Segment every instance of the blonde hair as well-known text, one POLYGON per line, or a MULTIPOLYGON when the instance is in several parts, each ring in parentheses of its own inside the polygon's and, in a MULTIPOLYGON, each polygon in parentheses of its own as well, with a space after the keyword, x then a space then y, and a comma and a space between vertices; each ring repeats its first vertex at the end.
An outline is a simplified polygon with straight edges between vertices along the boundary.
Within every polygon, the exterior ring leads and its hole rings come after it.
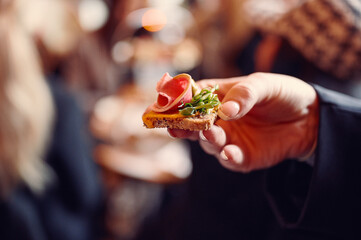
POLYGON ((46 144, 49 136, 53 114, 53 104, 50 92, 43 76, 36 50, 30 38, 23 30, 18 22, 16 17, 11 13, 0 12, 0 195, 3 196, 8 193, 18 184, 22 182, 29 186, 34 192, 41 192, 47 179, 49 178, 49 170, 44 161, 42 161, 46 148, 46 144))

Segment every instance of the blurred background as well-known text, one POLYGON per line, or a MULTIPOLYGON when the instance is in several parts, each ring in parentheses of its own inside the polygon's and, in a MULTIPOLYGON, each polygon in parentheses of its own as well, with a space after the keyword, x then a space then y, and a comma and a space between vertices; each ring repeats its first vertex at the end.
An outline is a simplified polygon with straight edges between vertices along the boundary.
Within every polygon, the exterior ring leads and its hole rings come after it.
MULTIPOLYGON (((50 87, 54 114, 49 127, 51 143, 44 157, 51 170, 53 179, 45 192, 38 194, 20 195, 17 207, 12 207, 14 201, 10 192, 2 201, 0 211, 15 212, 25 203, 28 209, 20 214, 25 219, 36 219, 40 223, 27 225, 21 220, 22 225, 33 238, 15 238, 9 229, 2 229, 7 239, 101 239, 105 240, 158 239, 237 239, 241 234, 244 239, 265 239, 262 234, 267 234, 276 221, 273 217, 261 192, 260 172, 247 175, 231 173, 223 170, 213 158, 207 155, 194 143, 171 139, 164 129, 149 130, 144 128, 141 118, 143 112, 156 98, 155 84, 166 71, 173 76, 180 73, 189 73, 195 79, 233 77, 260 71, 285 73, 359 97, 359 82, 360 61, 356 64, 361 42, 355 39, 356 53, 352 66, 356 73, 351 76, 329 72, 327 67, 318 66, 310 55, 303 55, 291 39, 266 24, 272 21, 296 21, 288 18, 308 1, 298 0, 247 1, 243 0, 10 0, 0 0, 0 12, 2 33, 5 41, 0 41, 6 56, 16 55, 14 62, 21 64, 20 71, 26 71, 29 62, 35 62, 41 70, 42 78, 50 87), (11 36, 18 27, 36 52, 32 58, 19 56, 7 49, 22 49, 22 40, 12 45, 11 36), (235 181, 244 183, 243 190, 232 187, 235 181), (90 224, 84 225, 81 218, 95 220, 90 224), (235 205, 244 205, 244 209, 233 212, 235 205), (88 206, 81 215, 77 206, 88 206), (236 222, 244 224, 237 231, 236 222), (74 203, 73 198, 87 200, 74 203)), ((51 115, 41 103, 31 103, 30 115, 40 113, 51 115)), ((11 84, 3 80, 1 86, 5 93, 11 84)), ((0 73, 7 72, 6 61, 0 65, 0 73)), ((315 28, 311 35, 323 29, 315 28)), ((18 177, 27 183, 26 177, 18 177)))

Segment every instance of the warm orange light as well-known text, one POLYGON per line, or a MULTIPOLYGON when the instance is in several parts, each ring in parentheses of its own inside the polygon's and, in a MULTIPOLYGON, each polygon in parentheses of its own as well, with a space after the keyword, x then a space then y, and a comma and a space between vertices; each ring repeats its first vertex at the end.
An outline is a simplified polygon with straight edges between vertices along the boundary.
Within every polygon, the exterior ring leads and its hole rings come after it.
POLYGON ((165 14, 161 10, 155 9, 148 9, 144 14, 142 18, 142 25, 147 31, 154 32, 160 31, 165 26, 167 22, 167 18, 165 14))

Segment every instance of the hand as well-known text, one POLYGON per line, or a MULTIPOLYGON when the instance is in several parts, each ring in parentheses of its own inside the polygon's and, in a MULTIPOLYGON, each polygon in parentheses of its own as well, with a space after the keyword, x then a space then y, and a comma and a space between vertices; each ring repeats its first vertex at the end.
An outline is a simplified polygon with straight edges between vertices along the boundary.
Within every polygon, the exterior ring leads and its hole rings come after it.
POLYGON ((317 140, 318 126, 318 104, 316 91, 310 85, 296 78, 284 75, 265 73, 255 73, 248 76, 226 79, 203 80, 198 82, 199 86, 203 88, 209 86, 219 85, 218 95, 223 104, 218 112, 221 119, 208 131, 195 132, 171 129, 167 130, 173 137, 186 138, 193 140, 199 140, 201 146, 207 153, 215 155, 223 166, 235 171, 247 172, 272 166, 287 158, 300 158, 307 155, 313 148, 317 140))

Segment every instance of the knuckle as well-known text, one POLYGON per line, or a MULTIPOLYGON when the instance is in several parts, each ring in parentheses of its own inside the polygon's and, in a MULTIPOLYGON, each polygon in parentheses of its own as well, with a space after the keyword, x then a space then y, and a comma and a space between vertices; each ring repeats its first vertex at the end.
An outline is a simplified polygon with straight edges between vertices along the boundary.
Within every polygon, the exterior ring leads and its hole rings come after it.
POLYGON ((248 85, 242 84, 240 84, 235 87, 235 91, 237 92, 237 96, 241 98, 242 99, 248 100, 251 99, 255 99, 256 95, 252 87, 248 85))
POLYGON ((252 80, 257 79, 257 80, 264 79, 265 79, 268 74, 266 73, 260 72, 256 72, 254 73, 250 73, 252 74, 248 75, 248 78, 252 80))

